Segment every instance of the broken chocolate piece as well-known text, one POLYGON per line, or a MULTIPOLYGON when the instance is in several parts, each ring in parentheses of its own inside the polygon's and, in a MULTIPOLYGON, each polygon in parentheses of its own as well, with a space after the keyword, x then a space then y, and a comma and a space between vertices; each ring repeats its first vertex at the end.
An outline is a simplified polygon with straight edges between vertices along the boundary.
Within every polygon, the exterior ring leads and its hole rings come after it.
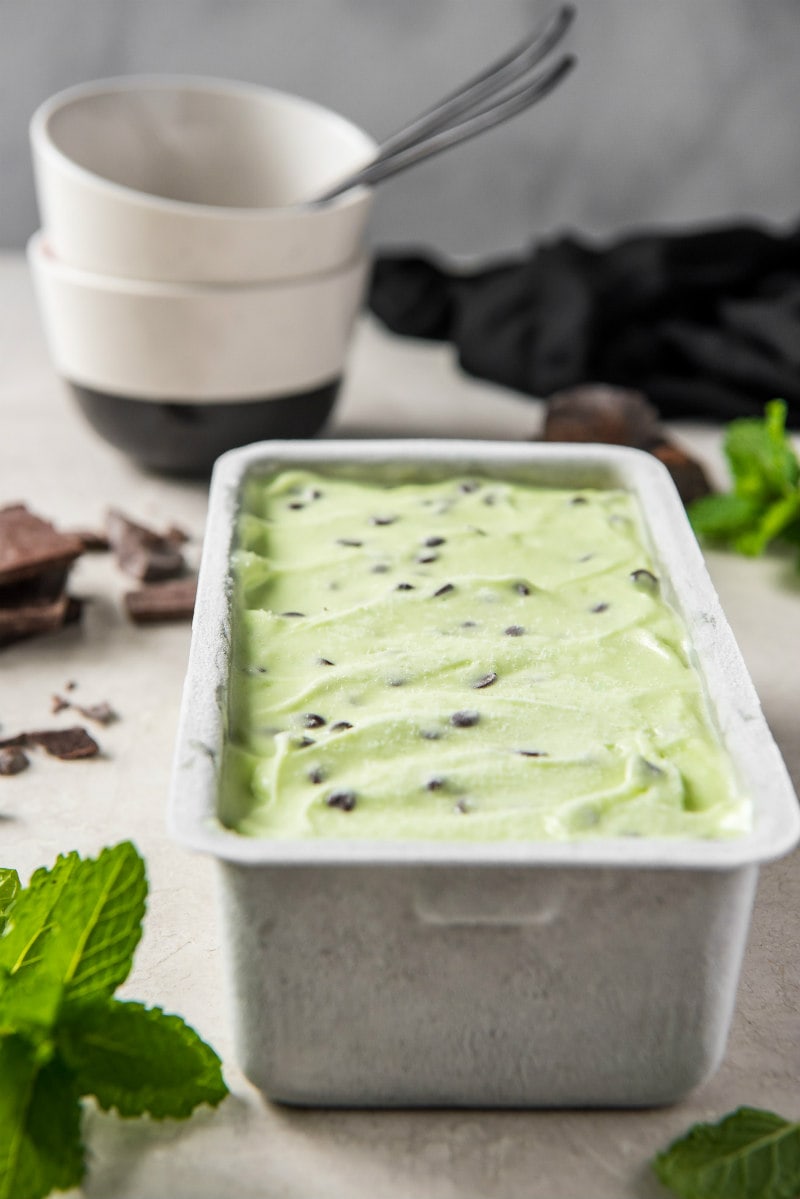
POLYGON ((96 756, 100 748, 84 727, 75 726, 65 729, 28 731, 0 741, 0 749, 6 748, 39 746, 52 755, 64 760, 68 760, 96 756))
POLYGON ((106 518, 106 530, 120 568, 127 573, 144 582, 152 582, 172 579, 181 574, 185 568, 185 562, 180 549, 174 540, 132 520, 116 509, 110 509, 106 518))
POLYGON ((195 603, 197 580, 193 576, 181 579, 149 584, 124 596, 124 603, 128 616, 133 622, 142 624, 191 619, 195 603))
POLYGON ((40 575, 44 572, 65 571, 83 552, 82 540, 74 534, 58 532, 51 523, 32 514, 23 503, 0 508, 0 587, 40 575))
POLYGON ((603 443, 643 448, 651 444, 658 435, 658 413, 642 392, 599 384, 588 384, 554 393, 548 400, 543 439, 547 441, 603 443))
POLYGON ((18 774, 27 768, 30 764, 27 756, 21 748, 16 746, 8 746, 0 749, 0 776, 9 776, 18 774))

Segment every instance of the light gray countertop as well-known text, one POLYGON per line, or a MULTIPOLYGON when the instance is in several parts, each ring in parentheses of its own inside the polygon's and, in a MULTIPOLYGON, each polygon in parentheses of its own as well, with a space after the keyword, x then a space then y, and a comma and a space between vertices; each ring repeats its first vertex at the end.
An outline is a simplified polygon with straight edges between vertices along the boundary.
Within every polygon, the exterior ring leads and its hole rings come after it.
MULTIPOLYGON (((712 1120, 742 1104, 766 1107, 795 1119, 800 1116, 800 877, 797 854, 763 869, 727 1054, 718 1074, 675 1109, 636 1112, 306 1111, 271 1106, 245 1081, 233 1058, 220 966, 212 863, 179 850, 166 836, 165 812, 172 748, 189 640, 189 625, 135 628, 123 616, 119 598, 129 585, 106 555, 86 555, 73 572, 71 591, 88 599, 82 625, 10 647, 0 654, 0 719, 4 733, 70 723, 69 714, 50 716, 50 696, 74 680, 76 702, 110 701, 122 719, 97 733, 103 753, 93 761, 65 763, 36 754, 27 773, 0 781, 0 864, 17 867, 23 877, 73 847, 88 855, 123 838, 133 838, 147 860, 151 894, 144 935, 124 994, 180 1012, 221 1053, 232 1094, 215 1113, 203 1108, 188 1122, 125 1121, 88 1107, 84 1127, 91 1167, 82 1194, 101 1199, 336 1199, 652 1199, 663 1193, 646 1166, 653 1153, 697 1120, 712 1120)), ((110 503, 157 527, 176 522, 192 532, 191 554, 199 549, 206 509, 206 486, 144 475, 96 437, 74 407, 48 362, 24 260, 15 254, 0 259, 0 504, 21 500, 62 527, 98 527, 110 503)), ((392 339, 366 318, 358 332, 332 434, 346 436, 455 435, 519 440, 536 434, 541 421, 540 405, 459 375, 446 348, 392 339)), ((800 782, 800 579, 789 560, 771 557, 756 562, 714 552, 708 565, 796 787, 800 782)), ((719 479, 724 478, 717 428, 680 426, 672 430, 701 454, 719 479)))

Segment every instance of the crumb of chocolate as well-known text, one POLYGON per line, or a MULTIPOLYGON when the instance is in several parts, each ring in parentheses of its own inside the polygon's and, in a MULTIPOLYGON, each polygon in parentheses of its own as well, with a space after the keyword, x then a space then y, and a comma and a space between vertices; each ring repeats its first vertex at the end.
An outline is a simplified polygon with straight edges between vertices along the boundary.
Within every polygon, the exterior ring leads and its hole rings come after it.
POLYGON ((63 697, 57 694, 53 694, 51 698, 51 714, 58 714, 62 711, 71 707, 71 702, 67 700, 63 697))
POLYGON ((10 776, 18 774, 27 768, 30 764, 27 756, 21 748, 17 746, 6 746, 0 750, 0 776, 10 776))

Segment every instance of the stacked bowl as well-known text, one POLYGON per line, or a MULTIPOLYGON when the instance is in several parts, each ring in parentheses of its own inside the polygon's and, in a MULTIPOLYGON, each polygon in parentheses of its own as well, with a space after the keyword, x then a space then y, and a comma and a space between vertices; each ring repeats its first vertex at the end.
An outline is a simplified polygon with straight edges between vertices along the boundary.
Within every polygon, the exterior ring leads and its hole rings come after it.
POLYGON ((354 188, 334 200, 314 204, 314 197, 372 157, 376 143, 348 120, 307 100, 253 85, 189 77, 130 77, 73 87, 41 104, 31 121, 31 142, 42 229, 31 238, 28 252, 47 342, 57 371, 68 383, 96 431, 148 468, 183 473, 205 472, 226 449, 263 438, 311 436, 322 427, 336 399, 354 320, 363 298, 368 269, 365 232, 372 197, 369 188, 354 188))

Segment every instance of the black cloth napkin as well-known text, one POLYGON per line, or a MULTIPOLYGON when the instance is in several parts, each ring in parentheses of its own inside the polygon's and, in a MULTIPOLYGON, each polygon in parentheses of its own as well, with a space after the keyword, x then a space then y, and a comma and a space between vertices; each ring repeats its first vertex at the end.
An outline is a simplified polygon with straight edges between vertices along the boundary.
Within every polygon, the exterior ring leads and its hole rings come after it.
POLYGON ((577 236, 563 236, 533 247, 525 256, 461 273, 423 253, 383 254, 376 259, 370 290, 370 308, 394 333, 452 342, 465 372, 540 397, 589 381, 643 390, 664 417, 727 419, 762 413, 764 402, 777 397, 787 401, 791 425, 800 425, 800 228, 778 233, 747 222, 686 232, 665 231, 626 236, 603 248, 577 236))

